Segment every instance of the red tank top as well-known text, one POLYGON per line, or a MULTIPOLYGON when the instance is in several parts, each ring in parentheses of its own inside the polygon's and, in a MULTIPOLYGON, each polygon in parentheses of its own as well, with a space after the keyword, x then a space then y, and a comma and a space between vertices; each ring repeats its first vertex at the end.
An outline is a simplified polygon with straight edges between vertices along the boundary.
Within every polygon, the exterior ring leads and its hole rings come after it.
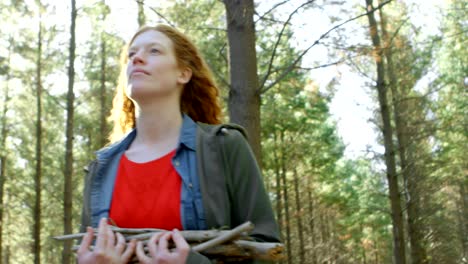
POLYGON ((172 158, 175 154, 175 150, 162 157, 155 160, 143 163, 136 163, 129 160, 124 153, 120 161, 113 193, 109 215, 110 220, 119 227, 126 228, 156 228, 170 230, 176 228, 182 230, 180 210, 181 179, 171 162, 172 158))

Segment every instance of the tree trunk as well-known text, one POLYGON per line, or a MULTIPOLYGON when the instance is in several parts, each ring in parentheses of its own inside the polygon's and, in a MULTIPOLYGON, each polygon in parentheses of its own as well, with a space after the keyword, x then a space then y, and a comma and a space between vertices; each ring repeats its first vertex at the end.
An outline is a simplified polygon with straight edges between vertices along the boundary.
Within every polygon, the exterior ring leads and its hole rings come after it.
POLYGON ((277 135, 275 131, 274 134, 274 142, 275 142, 273 151, 274 159, 274 168, 276 177, 276 198, 277 204, 276 202, 277 219, 280 232, 281 234, 282 232, 282 224, 283 220, 282 211, 283 208, 282 203, 282 186, 281 182, 280 163, 278 152, 279 148, 277 142, 277 135))
MULTIPOLYGON (((72 184, 73 168, 73 129, 74 107, 74 101, 75 97, 73 89, 74 85, 74 77, 75 73, 74 69, 75 53, 75 37, 76 19, 77 13, 75 0, 71 0, 71 7, 72 5, 71 14, 70 39, 69 54, 68 81, 67 104, 66 135, 65 167, 64 174, 64 234, 68 234, 73 233, 72 228, 72 194, 73 188, 72 184)), ((71 248, 72 244, 71 240, 64 243, 62 255, 62 263, 66 264, 71 263, 71 259, 72 253, 71 248)))
MULTIPOLYGON (((7 100, 5 100, 4 109, 3 108, 2 127, 1 138, 0 149, 2 150, 0 154, 0 260, 2 260, 3 248, 3 221, 4 203, 3 199, 4 195, 4 186, 6 179, 6 171, 7 157, 6 150, 5 145, 6 147, 5 141, 7 134, 7 130, 6 126, 7 124, 6 119, 6 115, 5 115, 7 107, 7 100)), ((8 84, 7 86, 5 94, 8 96, 8 84)))
POLYGON ((107 123, 106 119, 107 115, 106 98, 106 57, 107 59, 105 35, 104 31, 101 35, 101 67, 100 90, 100 127, 99 142, 101 147, 105 145, 107 141, 107 123))
MULTIPOLYGON (((367 15, 370 28, 370 34, 374 48, 374 57, 377 69, 377 82, 376 86, 378 94, 381 115, 383 126, 383 132, 385 152, 385 161, 387 172, 387 177, 389 188, 389 192, 391 207, 391 213, 393 229, 394 254, 395 264, 406 264, 405 255, 404 230, 403 219, 396 169, 394 148, 392 140, 393 134, 390 117, 390 112, 388 108, 387 95, 387 88, 385 84, 384 71, 383 56, 378 32, 377 23, 373 12, 369 12, 367 15)), ((372 0, 366 0, 366 6, 368 11, 373 10, 372 0)))
POLYGON ((10 246, 6 246, 5 251, 5 253, 2 259, 1 258, 2 262, 2 263, 7 264, 11 263, 10 262, 10 246))
MULTIPOLYGON (((363 264, 367 264, 367 260, 366 251, 367 249, 363 246, 361 247, 362 259, 363 261, 362 262, 363 264)), ((360 230, 361 234, 365 234, 364 232, 364 228, 362 223, 358 224, 360 225, 360 230)), ((362 241, 363 240, 359 241, 362 242, 362 241)))
POLYGON ((297 228, 299 239, 299 257, 300 263, 305 263, 305 249, 304 238, 302 220, 302 209, 300 200, 299 185, 299 178, 297 174, 297 170, 295 167, 293 173, 294 177, 294 178, 295 200, 297 212, 297 228))
POLYGON ((144 10, 144 0, 139 0, 138 2, 137 0, 138 8, 138 23, 139 27, 143 27, 146 23, 146 16, 144 10))
POLYGON ((393 60, 393 48, 391 44, 391 38, 387 31, 387 27, 386 16, 382 9, 380 9, 380 18, 383 40, 384 38, 384 54, 387 62, 387 66, 386 70, 389 78, 389 87, 391 90, 391 95, 394 113, 394 120, 398 145, 398 151, 400 159, 400 165, 404 183, 407 212, 408 236, 410 244, 411 258, 412 264, 423 264, 428 263, 427 254, 424 245, 424 231, 419 220, 421 219, 420 212, 420 196, 417 184, 422 184, 423 178, 420 174, 421 170, 417 168, 416 155, 410 153, 417 151, 414 146, 411 149, 410 145, 416 145, 409 137, 413 134, 410 130, 409 121, 413 115, 409 111, 408 100, 404 100, 410 95, 409 91, 410 87, 405 87, 405 84, 400 83, 395 73, 395 66, 393 60))
POLYGON ((255 44, 255 27, 253 19, 254 9, 254 5, 253 0, 223 0, 226 8, 227 26, 227 31, 229 46, 230 82, 229 98, 228 102, 230 121, 241 125, 245 127, 249 136, 249 141, 261 169, 262 168, 260 137, 260 93, 258 89, 257 62, 255 44))
POLYGON ((467 182, 466 178, 461 180, 459 187, 460 198, 459 207, 459 223, 461 236, 462 252, 463 256, 466 260, 468 257, 468 194, 466 190, 466 186, 467 182))
MULTIPOLYGON (((273 133, 274 139, 274 147, 273 151, 274 159, 274 166, 276 185, 276 208, 277 216, 278 228, 281 236, 282 236, 283 230, 283 216, 282 212, 283 208, 282 201, 283 198, 282 193, 282 185, 281 180, 280 165, 280 161, 278 153, 279 150, 277 134, 276 131, 273 133)), ((278 263, 283 263, 283 261, 279 261, 278 263)))
POLYGON ((281 174, 283 191, 284 205, 285 210, 285 214, 286 242, 287 256, 288 262, 289 264, 293 263, 292 260, 292 246, 291 241, 290 220, 289 203, 288 190, 288 186, 286 176, 286 164, 284 146, 285 146, 284 137, 284 131, 280 131, 280 143, 281 155, 280 159, 281 169, 281 174))
MULTIPOLYGON (((313 264, 317 264, 316 249, 317 244, 316 243, 315 221, 314 210, 314 201, 312 195, 312 179, 311 181, 312 176, 308 176, 307 192, 308 198, 309 218, 309 223, 310 233, 309 233, 312 245, 310 250, 311 256, 311 263, 313 264)), ((314 164, 312 164, 312 168, 314 168, 314 164)))
POLYGON ((33 244, 34 264, 40 264, 41 258, 41 192, 42 188, 41 184, 42 172, 42 105, 42 76, 41 72, 42 60, 42 17, 40 13, 39 18, 39 27, 37 41, 36 77, 36 151, 36 164, 34 181, 35 191, 34 221, 33 228, 33 244))
POLYGON ((319 226, 321 242, 320 254, 319 263, 324 263, 326 259, 327 259, 331 256, 330 247, 328 236, 329 232, 326 218, 327 210, 322 208, 319 219, 320 219, 319 226))
POLYGON ((375 262, 373 263, 378 264, 380 263, 379 260, 379 253, 378 246, 378 242, 375 238, 374 242, 374 246, 375 258, 375 262))
MULTIPOLYGON (((3 96, 4 100, 1 119, 0 149, 0 262, 3 258, 3 229, 4 223, 3 219, 4 205, 4 189, 6 178, 7 155, 6 144, 6 140, 9 131, 7 127, 8 126, 7 117, 7 113, 9 105, 10 98, 9 93, 9 81, 11 77, 10 71, 8 68, 6 76, 6 84, 3 96)), ((11 56, 13 44, 13 40, 10 38, 10 48, 7 59, 8 65, 11 65, 11 56)))

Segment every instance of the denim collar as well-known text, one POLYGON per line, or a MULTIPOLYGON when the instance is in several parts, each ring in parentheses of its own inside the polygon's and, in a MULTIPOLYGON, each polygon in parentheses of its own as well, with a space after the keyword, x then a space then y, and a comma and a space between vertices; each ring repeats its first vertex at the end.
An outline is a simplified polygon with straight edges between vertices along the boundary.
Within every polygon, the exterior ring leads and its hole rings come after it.
POLYGON ((196 137, 197 125, 188 115, 184 114, 183 115, 183 121, 180 134, 178 147, 179 149, 181 144, 188 148, 194 151, 195 151, 196 147, 196 137))
MULTIPOLYGON (((196 130, 197 125, 187 114, 183 113, 183 121, 182 126, 180 132, 179 140, 177 149, 180 149, 182 145, 194 151, 195 151, 196 147, 196 137, 195 137, 197 129, 196 130)), ((99 160, 107 159, 115 154, 126 150, 130 145, 135 138, 137 133, 135 128, 129 132, 120 140, 112 144, 97 151, 96 155, 99 160)))

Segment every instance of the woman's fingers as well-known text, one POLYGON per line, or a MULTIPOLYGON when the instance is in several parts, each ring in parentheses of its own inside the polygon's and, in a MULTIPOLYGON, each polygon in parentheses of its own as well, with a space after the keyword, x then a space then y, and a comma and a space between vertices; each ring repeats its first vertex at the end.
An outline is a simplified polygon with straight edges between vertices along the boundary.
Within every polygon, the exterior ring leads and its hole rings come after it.
MULTIPOLYGON (((104 261, 103 263, 128 263, 135 252, 136 244, 136 240, 132 240, 127 246, 123 235, 119 233, 114 234, 110 226, 106 223, 106 219, 104 218, 100 220, 95 250, 90 251, 89 247, 92 242, 94 234, 93 228, 89 227, 80 245, 78 252, 78 258, 82 260, 86 258, 93 263, 100 263, 104 261)), ((152 260, 144 254, 142 243, 137 250, 137 256, 141 263, 148 263, 152 260)))
POLYGON ((107 241, 106 246, 111 249, 115 247, 115 236, 113 232, 110 227, 110 226, 107 225, 106 228, 107 237, 107 241))
MULTIPOLYGON (((134 239, 133 238, 127 246, 125 250, 122 255, 122 259, 124 262, 125 263, 129 262, 130 258, 131 258, 135 250, 136 244, 136 240, 134 239)), ((119 235, 123 236, 119 233, 119 235)), ((124 244, 125 246, 125 241, 124 244)))
POLYGON ((120 233, 116 233, 117 241, 117 243, 115 247, 117 251, 117 252, 120 256, 124 251, 126 245, 124 236, 120 233))
POLYGON ((106 247, 107 243, 107 231, 106 226, 107 228, 106 218, 102 218, 99 223, 98 230, 98 234, 96 244, 96 248, 99 249, 103 249, 106 247))
POLYGON ((174 253, 178 252, 184 255, 188 255, 190 248, 189 244, 187 242, 179 231, 180 230, 174 229, 172 233, 172 240, 174 241, 176 248, 176 249, 174 253))
POLYGON ((166 232, 168 233, 165 233, 159 238, 157 250, 158 250, 158 254, 164 255, 170 253, 168 247, 168 242, 172 235, 171 232, 166 232))
POLYGON ((150 239, 147 244, 150 255, 152 258, 156 258, 157 252, 157 244, 159 239, 163 233, 161 232, 157 233, 155 233, 150 239))
MULTIPOLYGON (((152 261, 158 263, 162 261, 164 263, 168 262, 173 263, 174 261, 177 263, 185 263, 189 252, 190 248, 187 242, 183 237, 178 230, 174 229, 174 232, 157 233, 152 236, 148 242, 148 249, 150 253, 150 257, 145 254, 142 241, 138 242, 136 249, 136 253, 138 260, 142 263, 149 263, 152 261), (172 253, 169 249, 169 242, 171 239, 171 237, 174 242, 176 247, 172 253)), ((128 247, 130 248, 130 244, 128 247)))
POLYGON ((150 263, 151 260, 152 259, 147 256, 146 255, 143 248, 143 243, 140 241, 139 241, 136 247, 136 254, 139 261, 139 262, 144 263, 150 263))
MULTIPOLYGON (((106 252, 110 252, 114 251, 115 256, 120 256, 119 259, 124 261, 124 263, 128 262, 135 251, 138 259, 142 263, 149 263, 153 260, 171 260, 169 259, 184 261, 187 257, 190 247, 179 231, 175 229, 173 232, 157 233, 151 237, 148 243, 148 248, 151 258, 145 254, 143 244, 141 241, 137 243, 134 239, 127 245, 126 245, 124 236, 119 233, 114 234, 110 227, 108 225, 105 218, 100 220, 98 231, 95 253, 102 255, 106 252), (172 252, 169 251, 169 242, 172 238, 175 244, 175 250, 172 252)), ((84 236, 77 254, 81 255, 88 252, 93 239, 93 229, 88 226, 86 235, 84 236)))
POLYGON ((84 237, 83 238, 78 251, 77 252, 78 255, 80 255, 84 253, 89 251, 89 246, 90 246, 93 239, 93 230, 91 227, 87 227, 87 231, 84 237))

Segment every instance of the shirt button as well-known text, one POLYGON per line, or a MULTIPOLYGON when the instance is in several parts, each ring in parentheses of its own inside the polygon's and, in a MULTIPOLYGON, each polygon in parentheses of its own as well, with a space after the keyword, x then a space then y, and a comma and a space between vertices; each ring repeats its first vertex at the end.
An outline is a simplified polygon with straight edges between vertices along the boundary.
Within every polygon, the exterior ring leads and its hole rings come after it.
POLYGON ((193 187, 192 183, 189 183, 189 188, 193 188, 193 187))
POLYGON ((179 166, 180 165, 179 161, 175 161, 175 166, 179 166))

